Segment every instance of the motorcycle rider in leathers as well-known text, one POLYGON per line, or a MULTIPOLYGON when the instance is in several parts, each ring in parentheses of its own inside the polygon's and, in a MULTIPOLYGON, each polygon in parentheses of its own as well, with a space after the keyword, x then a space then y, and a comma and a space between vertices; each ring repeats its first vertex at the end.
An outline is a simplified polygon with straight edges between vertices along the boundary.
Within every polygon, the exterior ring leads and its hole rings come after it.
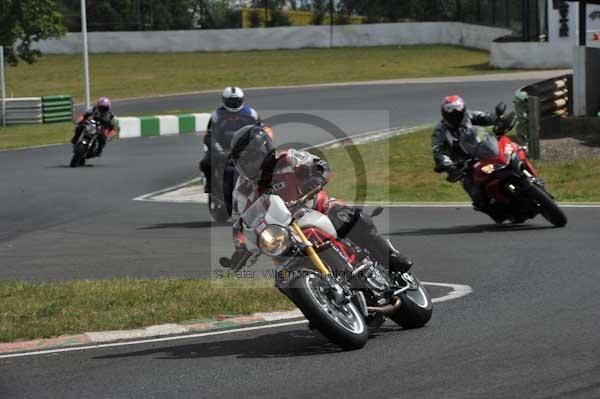
POLYGON ((211 157, 227 157, 228 155, 230 142, 234 132, 247 125, 253 124, 259 120, 259 115, 254 109, 244 103, 244 92, 238 87, 228 87, 223 90, 222 99, 223 105, 213 112, 208 124, 207 133, 204 138, 204 143, 207 149, 204 157, 200 162, 199 166, 206 178, 205 192, 211 193, 211 157))
MULTIPOLYGON (((496 124, 497 118, 494 114, 477 111, 467 111, 463 99, 456 95, 444 97, 441 109, 443 120, 435 127, 432 137, 432 148, 435 165, 435 173, 447 172, 450 180, 458 177, 463 173, 461 169, 462 164, 470 159, 470 155, 461 148, 459 141, 462 134, 476 134, 472 125, 489 126, 496 124)), ((471 173, 466 173, 462 178, 462 186, 472 199, 474 208, 480 212, 488 213, 491 207, 481 187, 475 184, 471 173)))
POLYGON ((83 131, 85 126, 85 122, 92 119, 98 122, 103 131, 102 133, 97 136, 98 149, 97 150, 96 156, 100 157, 106 144, 106 134, 112 134, 116 128, 115 116, 111 111, 111 100, 106 97, 102 97, 97 101, 96 105, 86 111, 77 125, 74 130, 74 134, 71 140, 71 144, 75 145, 83 131))
MULTIPOLYGON (((236 132, 232 141, 231 157, 240 175, 233 193, 233 235, 236 251, 232 259, 241 259, 246 251, 242 225, 242 216, 245 210, 264 193, 279 195, 286 202, 294 200, 318 186, 322 186, 330 179, 330 172, 327 162, 308 152, 290 149, 286 151, 276 151, 263 125, 258 124, 253 126, 247 126, 236 132)), ((341 201, 329 197, 322 189, 308 206, 328 216, 332 222, 340 238, 348 238, 361 247, 369 251, 371 255, 393 273, 403 273, 410 269, 412 262, 393 248, 379 235, 376 227, 368 214, 357 208, 349 207, 341 201)))

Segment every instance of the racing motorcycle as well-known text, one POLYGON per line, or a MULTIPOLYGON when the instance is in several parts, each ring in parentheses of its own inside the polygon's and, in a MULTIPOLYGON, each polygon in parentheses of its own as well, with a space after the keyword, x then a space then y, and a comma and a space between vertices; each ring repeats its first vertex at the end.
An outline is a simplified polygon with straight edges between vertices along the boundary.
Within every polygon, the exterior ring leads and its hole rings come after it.
MULTIPOLYGON (((85 166, 86 160, 97 156, 99 147, 98 136, 105 133, 100 125, 97 121, 90 119, 85 122, 83 130, 78 140, 73 147, 73 154, 70 163, 70 167, 85 166)), ((108 134, 107 137, 111 137, 108 134)))
MULTIPOLYGON (((365 250, 348 239, 339 238, 332 222, 326 215, 305 206, 323 187, 317 187, 295 201, 285 203, 280 196, 264 194, 247 209, 242 216, 247 249, 241 256, 237 251, 232 258, 220 258, 221 266, 239 271, 251 258, 255 260, 261 253, 271 257, 276 266, 275 283, 277 288, 291 299, 309 321, 309 326, 317 330, 333 343, 347 350, 357 349, 364 346, 368 338, 368 326, 378 327, 388 317, 404 328, 415 328, 423 326, 429 321, 432 314, 432 303, 428 292, 415 275, 410 272, 391 274, 365 250)), ((383 208, 377 208, 371 216, 376 216, 382 212, 383 208)))
MULTIPOLYGON (((567 217, 554 201, 554 197, 547 189, 544 181, 539 178, 536 170, 527 157, 527 148, 512 141, 506 134, 512 130, 516 123, 516 114, 512 112, 505 116, 501 116, 493 129, 494 136, 482 128, 473 126, 474 134, 462 134, 459 143, 466 153, 470 154, 472 158, 463 164, 462 173, 447 179, 451 181, 458 181, 467 173, 472 173, 474 182, 484 189, 491 206, 489 214, 498 224, 507 219, 514 223, 522 223, 540 214, 553 225, 560 228, 567 224, 567 217)), ((503 108, 499 104, 500 110, 496 113, 500 115, 503 108)))

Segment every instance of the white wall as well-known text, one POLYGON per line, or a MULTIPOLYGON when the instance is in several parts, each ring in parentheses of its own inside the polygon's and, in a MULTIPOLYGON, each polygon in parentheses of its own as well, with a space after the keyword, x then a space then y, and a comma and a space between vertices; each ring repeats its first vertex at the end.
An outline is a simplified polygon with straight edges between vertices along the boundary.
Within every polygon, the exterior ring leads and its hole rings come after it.
MULTIPOLYGON (((262 28, 246 29, 174 31, 128 32, 89 32, 89 48, 91 53, 164 52, 227 51, 257 50, 314 47, 330 47, 330 26, 307 26, 301 27, 262 28)), ((494 38, 509 34, 510 30, 452 22, 439 22, 437 23, 402 23, 335 26, 332 38, 333 47, 429 44, 453 44, 489 50, 491 42, 494 38)), ((35 45, 46 54, 73 54, 81 52, 81 33, 70 33, 62 39, 42 41, 35 45)))
POLYGON ((558 44, 531 42, 507 42, 505 43, 492 43, 490 53, 490 62, 493 67, 506 68, 539 69, 560 68, 571 68, 573 64, 573 52, 574 46, 570 44, 558 44))

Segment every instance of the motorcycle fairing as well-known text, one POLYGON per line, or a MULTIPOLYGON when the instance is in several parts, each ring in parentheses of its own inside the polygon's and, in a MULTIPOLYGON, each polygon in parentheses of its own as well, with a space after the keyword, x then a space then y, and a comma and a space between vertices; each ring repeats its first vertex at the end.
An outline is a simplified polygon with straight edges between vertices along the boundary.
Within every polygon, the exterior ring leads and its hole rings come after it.
POLYGON ((333 224, 329 218, 324 214, 315 210, 311 210, 303 215, 298 221, 298 225, 303 229, 314 227, 323 231, 332 237, 337 238, 337 232, 333 224))

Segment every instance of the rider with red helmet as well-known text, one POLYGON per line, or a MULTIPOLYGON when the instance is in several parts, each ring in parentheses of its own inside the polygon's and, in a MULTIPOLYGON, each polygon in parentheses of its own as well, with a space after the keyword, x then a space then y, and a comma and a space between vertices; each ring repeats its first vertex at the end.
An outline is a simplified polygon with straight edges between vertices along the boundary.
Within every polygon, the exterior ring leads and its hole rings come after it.
MULTIPOLYGON (((480 111, 468 111, 462 98, 456 95, 444 97, 441 108, 442 119, 435 128, 432 137, 432 148, 435 165, 434 170, 438 173, 447 172, 451 179, 461 173, 459 165, 470 159, 470 155, 461 148, 459 140, 463 134, 474 134, 473 125, 486 126, 491 126, 495 124, 497 119, 496 115, 480 111)), ((463 189, 470 195, 476 210, 485 211, 489 204, 482 191, 473 181, 471 174, 467 173, 462 178, 463 189)))

